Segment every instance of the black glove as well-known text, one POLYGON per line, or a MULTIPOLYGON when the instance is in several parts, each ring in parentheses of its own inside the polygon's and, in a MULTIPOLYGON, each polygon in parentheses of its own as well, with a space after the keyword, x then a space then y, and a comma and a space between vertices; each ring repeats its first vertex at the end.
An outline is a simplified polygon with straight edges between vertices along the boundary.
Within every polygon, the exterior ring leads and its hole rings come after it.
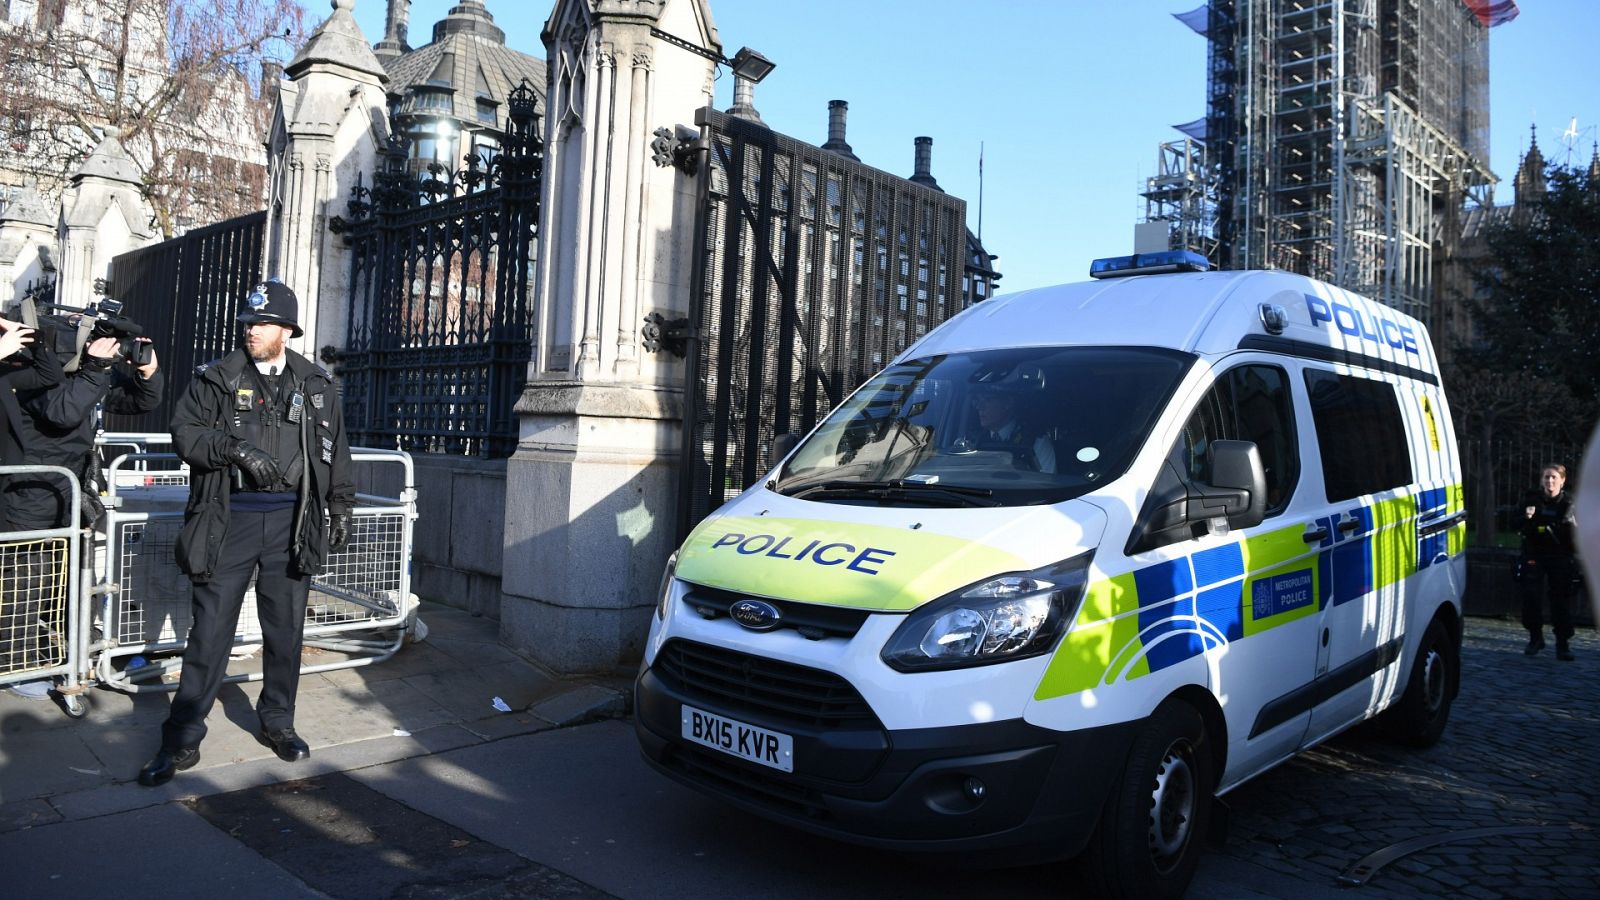
POLYGON ((245 441, 238 441, 229 452, 230 460, 246 474, 257 489, 263 489, 271 486, 279 480, 280 474, 279 468, 270 455, 264 451, 245 441))
POLYGON ((329 538, 329 551, 335 553, 344 549, 348 542, 351 518, 348 513, 335 513, 330 517, 329 538))

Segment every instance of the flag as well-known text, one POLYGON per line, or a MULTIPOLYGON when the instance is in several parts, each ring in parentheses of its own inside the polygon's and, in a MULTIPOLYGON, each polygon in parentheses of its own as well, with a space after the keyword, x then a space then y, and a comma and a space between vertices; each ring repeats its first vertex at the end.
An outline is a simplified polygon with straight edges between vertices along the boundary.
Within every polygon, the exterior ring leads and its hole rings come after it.
POLYGON ((1511 21, 1517 17, 1520 12, 1515 0, 1462 0, 1468 9, 1472 12, 1485 27, 1493 27, 1511 21))

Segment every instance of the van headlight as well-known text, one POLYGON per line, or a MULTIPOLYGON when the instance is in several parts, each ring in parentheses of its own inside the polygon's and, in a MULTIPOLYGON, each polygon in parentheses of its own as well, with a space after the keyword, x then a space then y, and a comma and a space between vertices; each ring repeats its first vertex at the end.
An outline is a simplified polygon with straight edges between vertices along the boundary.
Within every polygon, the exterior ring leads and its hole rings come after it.
POLYGON ((656 609, 656 616, 659 621, 664 621, 668 612, 678 555, 675 551, 669 558, 665 566, 658 592, 658 601, 656 609))
POLYGON ((916 610, 901 625, 883 648, 882 660, 901 672, 959 668, 1027 658, 1050 652, 1077 613, 1084 591, 1092 551, 1030 572, 1001 574, 947 595, 916 610))

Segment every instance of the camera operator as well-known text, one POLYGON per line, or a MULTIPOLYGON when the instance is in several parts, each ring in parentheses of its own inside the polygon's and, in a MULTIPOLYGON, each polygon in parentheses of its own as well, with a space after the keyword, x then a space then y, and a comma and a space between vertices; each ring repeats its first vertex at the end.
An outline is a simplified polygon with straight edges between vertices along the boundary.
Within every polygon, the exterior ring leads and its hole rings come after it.
MULTIPOLYGON (((35 345, 35 328, 0 317, 0 465, 17 465, 23 463, 23 444, 25 432, 25 416, 18 402, 17 391, 31 392, 50 388, 62 382, 63 374, 60 363, 55 355, 35 345)), ((0 530, 6 521, 4 496, 0 494, 0 530)))
MULTIPOLYGON (((17 465, 23 463, 23 445, 26 416, 19 405, 16 392, 47 389, 62 382, 63 372, 57 356, 47 348, 35 344, 35 329, 0 317, 0 465, 17 465)), ((0 605, 0 673, 37 667, 42 631, 35 623, 43 609, 43 592, 26 574, 28 570, 16 544, 6 550, 5 559, 8 569, 0 569, 0 582, 5 582, 5 599, 0 605)), ((42 699, 47 696, 49 680, 9 685, 8 692, 32 699, 42 699)), ((0 542, 5 538, 6 505, 4 495, 0 493, 0 542)))
MULTIPOLYGON (((64 352, 65 378, 55 386, 18 387, 24 464, 66 467, 79 477, 85 510, 83 526, 90 526, 104 512, 98 497, 99 463, 95 451, 96 405, 113 414, 140 414, 154 409, 160 402, 164 383, 149 339, 124 337, 82 327, 78 315, 65 320, 71 331, 57 326, 57 352, 64 352), (148 363, 136 366, 133 359, 147 354, 148 363)), ((71 521, 70 493, 60 479, 16 475, 6 481, 6 527, 16 531, 63 527, 71 521)), ((42 336, 37 354, 48 356, 50 342, 42 336)))
MULTIPOLYGON (((23 463, 24 417, 15 392, 47 389, 60 383, 63 377, 60 362, 54 354, 34 346, 35 330, 23 324, 0 317, 0 465, 15 465, 23 463)), ((0 528, 5 520, 3 495, 0 495, 0 528)))

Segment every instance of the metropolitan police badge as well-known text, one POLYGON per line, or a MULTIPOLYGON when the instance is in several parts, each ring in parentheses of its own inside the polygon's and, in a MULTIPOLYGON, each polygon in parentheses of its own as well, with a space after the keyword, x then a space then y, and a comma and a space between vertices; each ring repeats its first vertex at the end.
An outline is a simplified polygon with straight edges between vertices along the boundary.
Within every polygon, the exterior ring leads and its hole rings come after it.
POLYGON ((267 295, 267 284, 263 282, 256 285, 247 299, 247 305, 254 311, 260 311, 266 308, 269 302, 267 295))

